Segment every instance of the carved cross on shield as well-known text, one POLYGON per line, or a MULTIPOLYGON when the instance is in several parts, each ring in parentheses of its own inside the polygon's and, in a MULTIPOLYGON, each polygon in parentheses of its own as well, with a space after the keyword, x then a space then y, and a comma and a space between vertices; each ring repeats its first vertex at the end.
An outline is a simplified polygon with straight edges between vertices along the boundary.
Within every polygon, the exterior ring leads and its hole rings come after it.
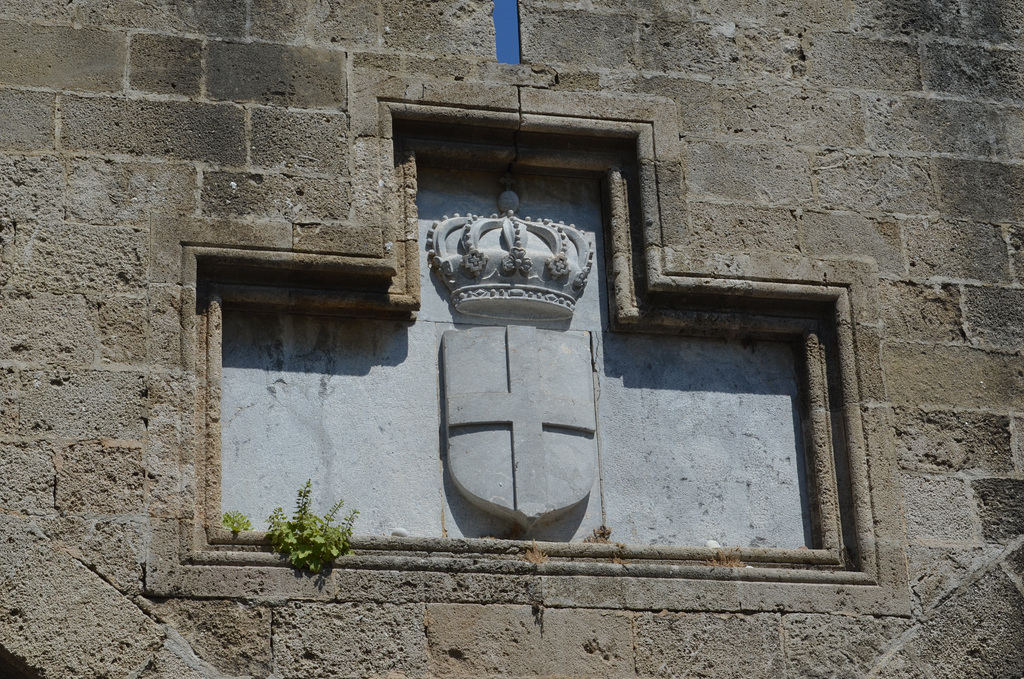
POLYGON ((596 419, 589 333, 552 331, 513 325, 506 327, 481 327, 444 332, 443 353, 446 398, 449 472, 460 492, 480 509, 514 520, 526 529, 542 519, 551 519, 586 499, 593 487, 597 468, 596 419))

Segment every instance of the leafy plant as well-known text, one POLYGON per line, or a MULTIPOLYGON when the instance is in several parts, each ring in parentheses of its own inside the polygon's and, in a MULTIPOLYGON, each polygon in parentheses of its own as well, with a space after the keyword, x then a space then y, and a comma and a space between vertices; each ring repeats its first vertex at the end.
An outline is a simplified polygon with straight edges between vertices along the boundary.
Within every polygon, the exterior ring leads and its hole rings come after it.
POLYGON ((725 549, 716 549, 715 555, 705 563, 708 565, 718 567, 742 567, 746 564, 740 559, 740 547, 736 547, 725 549))
POLYGON ((351 511, 338 525, 333 525, 336 514, 344 504, 341 499, 322 518, 311 511, 311 479, 299 490, 295 513, 289 521, 280 507, 276 508, 267 520, 270 525, 268 535, 274 552, 288 555, 293 566, 297 568, 304 568, 315 573, 338 556, 351 553, 350 541, 352 533, 352 525, 359 511, 351 511))
POLYGON ((549 558, 537 545, 536 541, 534 540, 531 545, 524 551, 523 556, 524 560, 537 565, 547 562, 549 558))
POLYGON ((247 515, 237 511, 223 513, 222 525, 236 535, 241 531, 248 531, 252 529, 252 525, 247 515))

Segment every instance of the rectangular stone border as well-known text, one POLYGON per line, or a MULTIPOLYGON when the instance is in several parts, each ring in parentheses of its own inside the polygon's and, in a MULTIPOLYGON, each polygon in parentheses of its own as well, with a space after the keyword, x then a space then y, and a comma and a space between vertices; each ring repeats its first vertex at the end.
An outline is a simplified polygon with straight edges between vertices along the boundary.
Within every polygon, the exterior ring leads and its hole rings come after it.
MULTIPOLYGON (((617 168, 608 168, 605 183, 609 196, 612 320, 615 330, 722 336, 794 336, 796 326, 803 327, 812 405, 812 429, 824 432, 831 420, 840 428, 851 473, 851 509, 858 550, 856 570, 836 570, 846 559, 834 549, 786 550, 740 549, 739 558, 758 567, 722 568, 706 565, 716 551, 700 547, 639 547, 545 542, 551 561, 536 566, 521 559, 529 543, 485 540, 358 538, 355 554, 317 578, 293 572, 281 557, 264 552, 265 537, 255 532, 234 537, 201 517, 219 483, 209 486, 208 444, 220 423, 207 404, 219 402, 218 314, 183 312, 183 364, 196 366, 204 433, 195 437, 204 450, 196 472, 202 490, 194 520, 155 519, 146 590, 157 595, 364 600, 352 585, 358 582, 386 600, 400 600, 411 582, 418 601, 463 601, 656 610, 845 612, 908 615, 909 597, 888 428, 876 427, 868 437, 864 419, 870 399, 861 400, 857 384, 875 379, 880 368, 870 329, 878 319, 872 296, 878 284, 873 270, 855 262, 744 260, 742 267, 723 276, 693 276, 663 262, 660 214, 679 214, 682 168, 674 104, 668 99, 554 92, 520 87, 518 101, 450 83, 431 97, 409 100, 407 82, 371 70, 353 75, 351 110, 355 136, 376 137, 381 165, 393 166, 395 186, 385 201, 382 233, 393 236, 378 264, 346 257, 306 259, 302 253, 248 249, 244 237, 235 250, 203 245, 182 248, 184 285, 196 284, 197 262, 210 261, 224 270, 269 266, 300 271, 326 267, 355 288, 356 295, 319 295, 283 287, 223 286, 210 297, 216 310, 218 297, 296 310, 325 304, 336 312, 386 315, 409 312, 418 306, 418 267, 415 207, 415 156, 393 153, 393 119, 422 117, 433 121, 572 135, 632 137, 637 141, 636 184, 633 190, 617 168), (811 316, 833 322, 835 342, 821 344, 799 323, 811 316), (828 361, 839 368, 841 401, 837 410, 812 394, 829 395, 828 361), (368 299, 357 294, 366 277, 392 280, 387 294, 368 299), (469 596, 429 585, 457 580, 477 593, 469 596), (748 313, 758 303, 791 310, 781 315, 748 313), (488 584, 503 583, 498 594, 488 584)), ((825 529, 822 540, 833 543, 836 531, 825 529)))

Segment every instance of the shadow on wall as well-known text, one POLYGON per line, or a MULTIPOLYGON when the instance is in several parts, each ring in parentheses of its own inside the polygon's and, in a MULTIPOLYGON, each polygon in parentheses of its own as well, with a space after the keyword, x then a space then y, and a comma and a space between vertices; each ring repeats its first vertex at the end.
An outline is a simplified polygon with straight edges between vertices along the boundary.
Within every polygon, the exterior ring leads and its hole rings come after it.
POLYGON ((0 645, 0 677, 7 679, 38 679, 37 675, 21 660, 10 654, 0 645))

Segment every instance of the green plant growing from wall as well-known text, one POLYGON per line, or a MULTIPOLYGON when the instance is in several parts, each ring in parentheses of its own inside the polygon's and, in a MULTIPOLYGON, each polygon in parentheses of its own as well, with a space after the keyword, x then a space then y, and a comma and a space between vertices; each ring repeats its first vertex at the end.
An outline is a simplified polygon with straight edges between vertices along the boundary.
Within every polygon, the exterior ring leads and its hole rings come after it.
POLYGON ((324 565, 339 556, 351 553, 350 541, 352 533, 352 525, 359 511, 352 510, 339 524, 334 525, 335 516, 344 504, 341 499, 322 518, 311 511, 311 479, 304 486, 299 489, 295 512, 290 520, 285 515, 281 507, 276 508, 268 518, 269 528, 268 535, 274 552, 288 555, 293 566, 297 568, 304 568, 317 574, 324 565))
POLYGON ((247 515, 237 511, 223 513, 222 525, 234 534, 244 531, 248 531, 252 529, 252 525, 247 515))

